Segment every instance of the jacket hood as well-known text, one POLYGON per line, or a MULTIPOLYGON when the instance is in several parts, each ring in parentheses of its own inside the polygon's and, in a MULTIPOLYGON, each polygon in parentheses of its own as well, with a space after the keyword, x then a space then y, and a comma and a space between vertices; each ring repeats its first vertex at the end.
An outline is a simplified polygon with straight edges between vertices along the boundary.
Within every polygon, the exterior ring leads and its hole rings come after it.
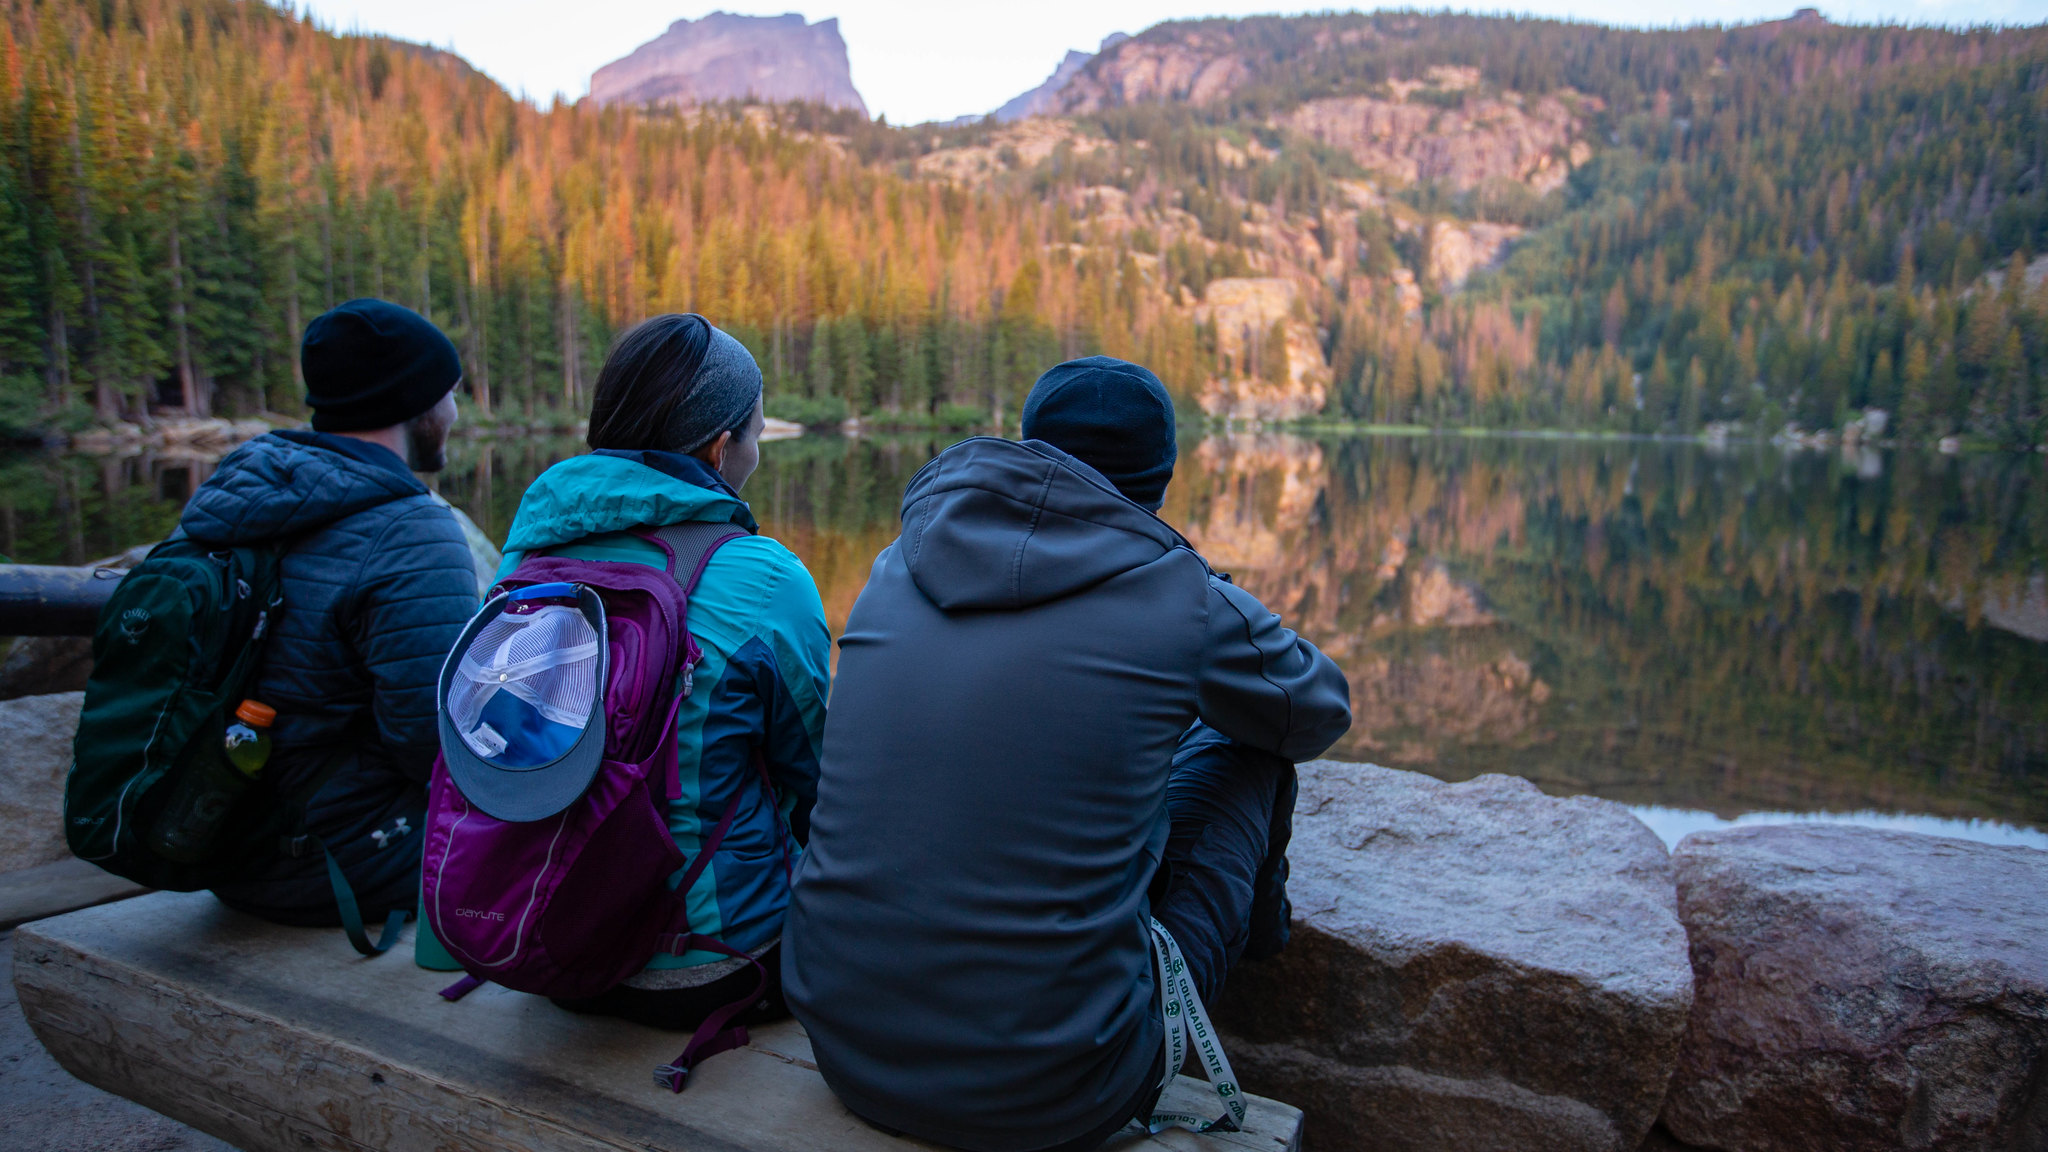
POLYGON ((914 477, 906 492, 902 510, 903 530, 898 546, 916 586, 934 604, 945 611, 1022 609, 1071 595, 1157 559, 1186 542, 1177 532, 1128 498, 1088 465, 1044 442, 979 437, 961 442, 938 456, 914 477))
POLYGON ((757 526, 746 503, 733 494, 716 473, 693 458, 669 453, 640 452, 632 453, 593 453, 564 460, 543 472, 524 493, 506 542, 505 553, 524 553, 558 547, 595 534, 618 532, 645 525, 662 526, 695 521, 736 524, 753 531, 757 526))
POLYGON ((269 433, 248 442, 224 457, 211 477, 194 494, 181 515, 180 528, 193 539, 235 547, 313 531, 335 521, 393 500, 426 494, 428 489, 405 469, 404 462, 384 448, 352 441, 327 446, 334 437, 310 432, 269 433))

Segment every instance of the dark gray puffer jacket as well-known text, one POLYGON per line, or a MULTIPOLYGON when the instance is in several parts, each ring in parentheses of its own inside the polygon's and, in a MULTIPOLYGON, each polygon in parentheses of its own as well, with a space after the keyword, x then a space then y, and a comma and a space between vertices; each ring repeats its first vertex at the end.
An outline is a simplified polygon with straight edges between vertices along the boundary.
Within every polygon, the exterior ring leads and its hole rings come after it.
POLYGON ((1130 1107, 1160 1054, 1163 1029, 1153 992, 1147 893, 1168 837, 1167 784, 1175 746, 1198 717, 1230 738, 1298 762, 1322 753, 1350 727, 1349 688, 1341 670, 1258 601, 1216 574, 1177 532, 1076 459, 1042 443, 973 438, 947 450, 915 477, 904 498, 901 537, 881 553, 847 623, 827 721, 818 797, 783 939, 785 992, 830 1087, 860 1116, 912 1135, 982 1152, 1030 1152, 1080 1137, 1130 1107))
MULTIPOLYGON (((308 827, 334 851, 369 916, 414 903, 426 785, 437 749, 435 685, 444 658, 478 602, 472 554, 455 519, 389 449, 350 438, 301 430, 265 434, 230 453, 188 502, 178 532, 204 542, 243 546, 285 539, 293 542, 281 565, 285 611, 267 646, 254 697, 278 710, 270 773, 287 789, 340 750, 346 759, 308 808, 308 827)), ((266 873, 215 891, 233 906, 290 923, 338 923, 324 863, 318 853, 282 860, 266 873)))

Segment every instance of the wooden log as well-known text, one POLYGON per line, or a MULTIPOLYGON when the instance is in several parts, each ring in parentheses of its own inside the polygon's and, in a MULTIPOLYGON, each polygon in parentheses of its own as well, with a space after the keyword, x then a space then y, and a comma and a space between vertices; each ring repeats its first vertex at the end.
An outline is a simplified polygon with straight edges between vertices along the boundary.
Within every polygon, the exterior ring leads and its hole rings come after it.
POLYGON ((0 635, 23 636, 92 636, 101 608, 110 597, 125 573, 104 568, 75 568, 37 565, 0 564, 0 635))
MULTIPOLYGON (((488 986, 453 1004, 435 994, 451 977, 415 968, 405 949, 377 960, 356 959, 337 931, 283 928, 229 911, 207 894, 160 893, 33 923, 15 936, 14 979, 22 1009, 41 1043, 72 1074, 252 1152, 368 1152, 592 1152, 629 1149, 656 1152, 894 1152, 932 1146, 891 1137, 866 1125, 838 1103, 815 1070, 807 1038, 793 1021, 756 1029, 751 1046, 706 1061, 680 1095, 656 1087, 651 1070, 674 1056, 684 1038, 611 1019, 576 1016, 535 997, 488 986)), ((1132 1128, 1106 1147, 1129 1151, 1292 1152, 1299 1143, 1300 1110, 1254 1096, 1246 1132, 1200 1137, 1180 1131, 1149 1138, 1132 1128)), ((1183 1076, 1169 1097, 1200 1109, 1206 1086, 1183 1076)))

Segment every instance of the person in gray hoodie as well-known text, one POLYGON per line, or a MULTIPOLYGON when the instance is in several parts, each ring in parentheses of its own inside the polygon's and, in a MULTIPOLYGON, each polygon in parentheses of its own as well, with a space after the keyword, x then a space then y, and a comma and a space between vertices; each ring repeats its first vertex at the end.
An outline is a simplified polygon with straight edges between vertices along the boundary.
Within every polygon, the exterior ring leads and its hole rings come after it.
POLYGON ((479 602, 475 564, 458 520, 413 473, 441 470, 462 369, 455 348, 430 321, 398 305, 368 298, 345 303, 310 323, 301 350, 313 427, 268 433, 229 453, 184 509, 177 532, 196 540, 228 546, 276 543, 286 547, 279 566, 285 610, 267 642, 252 697, 276 709, 275 749, 265 772, 287 790, 333 769, 307 806, 305 831, 215 894, 228 905, 284 924, 333 925, 341 922, 320 845, 333 852, 366 917, 374 922, 416 903, 427 780, 438 748, 435 684, 442 662, 479 602))
POLYGON ((1199 996, 1209 1000, 1239 957, 1276 952, 1286 939, 1285 852, 1297 763, 1326 751, 1350 726, 1348 681, 1331 661, 1208 563, 1157 514, 1176 457, 1172 403, 1154 375, 1140 366, 1096 356, 1048 371, 1024 407, 1024 441, 972 438, 937 456, 908 485, 900 537, 879 555, 843 635, 809 846, 797 878, 783 944, 786 999, 809 1033, 823 1077, 849 1109, 880 1128, 979 1152, 1081 1152, 1152 1111, 1166 1070, 1150 921, 1155 916, 1181 947, 1199 996))

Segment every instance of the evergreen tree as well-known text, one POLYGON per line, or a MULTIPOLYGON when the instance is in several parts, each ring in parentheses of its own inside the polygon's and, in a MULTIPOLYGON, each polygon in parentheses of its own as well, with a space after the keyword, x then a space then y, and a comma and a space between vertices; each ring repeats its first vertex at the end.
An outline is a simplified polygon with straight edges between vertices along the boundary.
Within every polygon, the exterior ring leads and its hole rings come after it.
POLYGON ((35 426, 42 411, 44 392, 38 370, 43 366, 45 334, 36 302, 41 294, 27 209, 11 164, 15 153, 12 139, 0 134, 0 432, 15 436, 35 426))

